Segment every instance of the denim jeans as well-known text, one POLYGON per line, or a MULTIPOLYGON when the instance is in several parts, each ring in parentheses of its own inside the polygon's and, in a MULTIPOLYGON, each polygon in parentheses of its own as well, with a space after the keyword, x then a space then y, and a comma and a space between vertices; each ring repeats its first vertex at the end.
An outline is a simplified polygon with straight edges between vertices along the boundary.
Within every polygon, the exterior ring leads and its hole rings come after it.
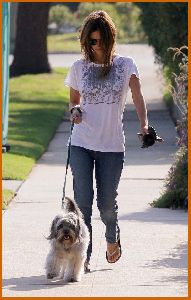
POLYGON ((97 193, 97 206, 99 210, 101 219, 106 227, 106 234, 105 232, 106 241, 110 243, 115 243, 119 238, 120 229, 119 229, 117 217, 118 209, 116 198, 118 194, 117 190, 124 162, 124 152, 102 152, 90 150, 77 146, 71 146, 70 159, 70 164, 73 176, 74 198, 84 216, 84 219, 90 233, 90 242, 87 253, 87 260, 90 260, 92 249, 92 229, 91 222, 93 198, 94 198, 93 181, 93 171, 95 165, 95 173, 97 193))

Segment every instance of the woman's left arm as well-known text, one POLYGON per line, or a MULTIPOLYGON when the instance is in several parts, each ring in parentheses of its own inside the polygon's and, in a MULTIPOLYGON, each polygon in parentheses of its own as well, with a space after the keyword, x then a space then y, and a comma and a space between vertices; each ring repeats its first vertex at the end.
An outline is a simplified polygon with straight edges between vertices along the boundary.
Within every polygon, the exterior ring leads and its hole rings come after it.
POLYGON ((129 86, 130 86, 133 100, 137 113, 140 122, 140 126, 141 132, 143 135, 147 133, 148 133, 148 122, 146 104, 144 98, 142 94, 140 82, 138 78, 133 74, 130 79, 129 86))

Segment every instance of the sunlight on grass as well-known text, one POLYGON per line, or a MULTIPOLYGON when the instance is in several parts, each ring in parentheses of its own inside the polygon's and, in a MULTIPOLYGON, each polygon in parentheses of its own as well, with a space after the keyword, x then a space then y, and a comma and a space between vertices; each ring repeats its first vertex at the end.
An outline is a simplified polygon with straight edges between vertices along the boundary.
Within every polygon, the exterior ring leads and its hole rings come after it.
POLYGON ((70 52, 76 53, 80 53, 81 51, 80 43, 78 39, 78 33, 66 33, 68 34, 64 34, 50 35, 48 37, 48 51, 49 53, 53 52, 54 53, 59 52, 72 53, 70 52))
POLYGON ((10 91, 9 114, 9 123, 8 142, 11 147, 10 153, 3 153, 2 157, 3 163, 3 179, 25 179, 31 170, 36 161, 43 153, 46 149, 55 132, 63 117, 65 110, 68 109, 69 89, 64 86, 64 79, 67 72, 67 68, 56 68, 51 74, 26 75, 10 79, 10 91))
POLYGON ((9 203, 15 195, 15 194, 14 192, 10 190, 4 189, 2 193, 2 209, 5 210, 7 209, 9 203))

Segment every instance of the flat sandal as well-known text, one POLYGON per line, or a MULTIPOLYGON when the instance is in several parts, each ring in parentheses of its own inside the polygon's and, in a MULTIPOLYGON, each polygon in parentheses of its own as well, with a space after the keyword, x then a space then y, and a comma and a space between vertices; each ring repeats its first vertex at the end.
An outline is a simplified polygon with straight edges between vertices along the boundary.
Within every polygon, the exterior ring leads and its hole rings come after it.
POLYGON ((110 254, 107 250, 106 253, 106 258, 108 262, 109 263, 113 263, 117 262, 120 258, 122 254, 121 246, 120 242, 120 238, 117 242, 117 246, 115 250, 111 253, 110 254), (114 255, 117 251, 119 251, 119 255, 115 261, 109 261, 108 258, 108 254, 110 257, 114 255))

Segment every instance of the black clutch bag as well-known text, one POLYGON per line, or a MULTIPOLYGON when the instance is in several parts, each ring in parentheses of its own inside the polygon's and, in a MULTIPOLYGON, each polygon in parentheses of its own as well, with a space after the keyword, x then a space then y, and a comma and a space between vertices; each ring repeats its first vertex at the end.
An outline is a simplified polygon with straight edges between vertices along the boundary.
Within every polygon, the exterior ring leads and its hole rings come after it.
POLYGON ((142 148, 147 148, 155 144, 155 142, 162 142, 165 140, 159 136, 158 135, 156 131, 153 126, 150 126, 149 124, 148 129, 148 133, 144 135, 140 133, 138 133, 139 138, 141 139, 143 143, 141 147, 142 148))

